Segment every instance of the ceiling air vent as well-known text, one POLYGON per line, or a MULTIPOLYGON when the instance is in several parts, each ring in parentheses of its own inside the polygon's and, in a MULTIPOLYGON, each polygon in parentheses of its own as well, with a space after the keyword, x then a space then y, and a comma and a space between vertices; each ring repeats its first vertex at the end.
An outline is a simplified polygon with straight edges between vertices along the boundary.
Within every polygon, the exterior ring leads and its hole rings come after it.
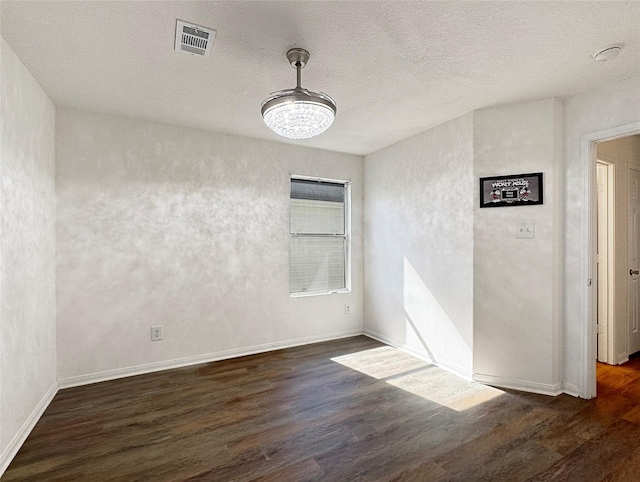
POLYGON ((175 50, 181 52, 204 57, 209 58, 216 32, 215 30, 197 25, 185 22, 181 20, 176 20, 175 50))

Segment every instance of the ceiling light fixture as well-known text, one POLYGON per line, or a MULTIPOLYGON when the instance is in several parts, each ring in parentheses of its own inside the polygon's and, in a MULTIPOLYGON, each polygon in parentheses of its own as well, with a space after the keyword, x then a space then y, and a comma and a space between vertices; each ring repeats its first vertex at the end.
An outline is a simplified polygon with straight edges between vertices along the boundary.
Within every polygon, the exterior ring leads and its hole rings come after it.
POLYGON ((297 72, 297 86, 293 89, 288 89, 272 93, 267 99, 263 101, 261 110, 264 121, 276 134, 291 139, 306 139, 319 135, 328 129, 334 120, 337 109, 336 105, 332 98, 326 94, 312 92, 301 87, 301 70, 308 62, 310 55, 308 51, 300 48, 295 48, 288 51, 286 55, 289 62, 297 72))

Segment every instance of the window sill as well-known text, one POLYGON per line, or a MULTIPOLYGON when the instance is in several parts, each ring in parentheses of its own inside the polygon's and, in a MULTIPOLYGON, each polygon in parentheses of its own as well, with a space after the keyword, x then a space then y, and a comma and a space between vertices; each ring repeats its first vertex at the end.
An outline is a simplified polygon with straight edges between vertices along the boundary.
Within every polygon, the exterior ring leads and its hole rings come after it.
POLYGON ((340 289, 338 290, 324 291, 320 291, 300 292, 290 293, 290 298, 297 298, 315 296, 334 294, 350 293, 352 289, 340 289))

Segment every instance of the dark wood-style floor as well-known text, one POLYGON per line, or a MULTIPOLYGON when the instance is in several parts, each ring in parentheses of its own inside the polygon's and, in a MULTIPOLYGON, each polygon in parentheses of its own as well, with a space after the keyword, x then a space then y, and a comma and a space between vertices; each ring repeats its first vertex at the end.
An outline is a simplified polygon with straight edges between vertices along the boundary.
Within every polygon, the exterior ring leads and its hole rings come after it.
POLYGON ((58 393, 4 475, 2 481, 232 481, 482 481, 640 481, 640 357, 621 367, 599 366, 598 398, 589 402, 564 395, 553 397, 499 390, 467 382, 394 349, 362 336, 62 390, 58 393))

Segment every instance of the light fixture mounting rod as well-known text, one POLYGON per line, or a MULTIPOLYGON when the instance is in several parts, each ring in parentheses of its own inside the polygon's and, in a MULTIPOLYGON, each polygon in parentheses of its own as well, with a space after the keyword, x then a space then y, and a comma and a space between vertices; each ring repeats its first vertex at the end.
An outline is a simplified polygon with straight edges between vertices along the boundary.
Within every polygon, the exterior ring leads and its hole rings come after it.
POLYGON ((309 52, 304 49, 300 48, 293 48, 288 51, 286 55, 288 60, 293 68, 295 68, 297 72, 297 85, 295 90, 302 90, 301 83, 301 69, 304 68, 309 59, 310 55, 309 52))

